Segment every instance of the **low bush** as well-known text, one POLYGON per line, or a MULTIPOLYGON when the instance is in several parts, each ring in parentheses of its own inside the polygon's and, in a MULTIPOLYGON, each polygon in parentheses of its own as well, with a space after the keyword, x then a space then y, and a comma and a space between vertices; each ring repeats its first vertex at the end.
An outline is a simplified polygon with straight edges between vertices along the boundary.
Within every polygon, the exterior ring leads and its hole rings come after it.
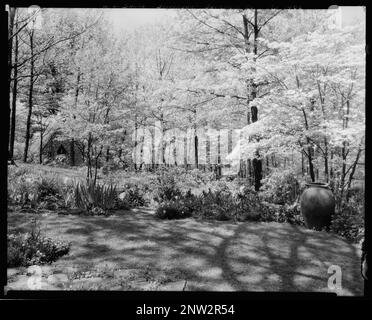
POLYGON ((119 208, 117 209, 124 209, 126 206, 127 208, 134 207, 145 206, 148 204, 149 200, 146 196, 149 191, 147 187, 148 186, 139 186, 135 184, 127 184, 124 186, 125 190, 121 193, 119 194, 118 199, 118 204, 119 208))
POLYGON ((235 208, 235 203, 233 195, 227 190, 220 190, 212 191, 210 188, 207 192, 203 191, 199 198, 199 204, 198 209, 196 213, 199 217, 210 219, 223 220, 229 220, 234 218, 235 208))
POLYGON ((62 256, 68 254, 70 248, 70 244, 62 241, 56 241, 50 238, 41 235, 41 232, 36 223, 34 223, 31 232, 23 234, 18 233, 18 234, 11 233, 7 235, 8 243, 8 248, 7 267, 19 267, 21 266, 26 267, 32 265, 36 265, 49 264, 55 261, 62 256))
POLYGON ((275 170, 267 177, 262 180, 262 195, 265 200, 272 203, 284 205, 285 204, 292 204, 298 197, 302 192, 303 187, 299 182, 295 174, 290 170, 283 170, 279 171, 275 170))
POLYGON ((292 205, 281 205, 273 204, 265 202, 261 202, 261 207, 259 221, 264 222, 273 222, 286 223, 303 226, 305 225, 301 214, 299 205, 296 203, 292 205))
POLYGON ((186 218, 191 216, 191 212, 189 211, 184 207, 182 202, 175 200, 173 201, 168 201, 163 203, 157 207, 155 214, 158 218, 163 219, 181 219, 186 218))
POLYGON ((55 178, 43 177, 39 180, 35 180, 35 190, 37 197, 37 207, 46 209, 55 210, 59 208, 64 206, 63 188, 59 181, 55 178))
POLYGON ((157 174, 153 180, 152 180, 154 188, 153 193, 153 198, 156 202, 161 203, 168 201, 172 201, 183 194, 177 184, 176 180, 178 177, 173 175, 170 171, 162 170, 157 172, 157 174))
POLYGON ((86 211, 95 214, 107 214, 109 210, 115 209, 115 201, 117 197, 116 187, 111 185, 110 186, 95 184, 91 181, 86 184, 77 183, 74 189, 73 203, 75 207, 86 211))
POLYGON ((331 222, 330 231, 335 233, 352 241, 357 242, 363 237, 365 228, 364 223, 365 220, 364 215, 364 207, 362 208, 359 206, 361 205, 349 200, 349 203, 344 204, 343 208, 335 213, 333 217, 331 222))
POLYGON ((66 190, 70 187, 60 182, 56 177, 48 175, 41 176, 40 173, 36 174, 27 168, 21 167, 14 170, 9 170, 8 187, 8 200, 10 204, 19 205, 23 208, 42 209, 49 209, 53 210, 65 207, 65 196, 66 190))
POLYGON ((38 200, 43 201, 46 197, 51 196, 57 196, 60 194, 61 188, 59 184, 56 180, 56 179, 46 177, 42 177, 40 181, 36 181, 36 191, 38 196, 38 200))

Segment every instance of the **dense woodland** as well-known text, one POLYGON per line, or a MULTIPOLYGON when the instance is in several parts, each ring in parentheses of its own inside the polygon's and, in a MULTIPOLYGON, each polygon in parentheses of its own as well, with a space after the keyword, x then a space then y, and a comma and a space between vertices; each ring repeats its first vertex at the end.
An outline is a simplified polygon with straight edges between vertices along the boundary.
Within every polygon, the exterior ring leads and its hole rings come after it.
POLYGON ((356 244, 364 240, 365 118, 365 13, 362 7, 358 17, 348 23, 343 23, 342 10, 260 9, 177 9, 163 19, 120 30, 105 9, 13 8, 9 9, 8 59, 9 131, 7 214, 8 282, 16 289, 30 289, 29 276, 36 267, 44 284, 36 289, 67 290, 138 290, 307 291, 334 291, 332 268, 342 266, 342 288, 336 288, 340 294, 360 294, 363 287, 360 271, 360 251, 356 244))
POLYGON ((45 164, 61 157, 68 165, 87 165, 87 178, 96 180, 97 169, 106 166, 130 170, 150 170, 163 164, 177 166, 181 163, 165 157, 167 147, 181 137, 190 142, 184 156, 194 159, 191 166, 224 174, 220 167, 234 167, 233 173, 249 179, 259 190, 262 177, 268 175, 272 167, 290 169, 311 181, 320 180, 336 184, 344 193, 351 188, 354 179, 364 179, 365 99, 365 25, 363 19, 350 26, 339 27, 334 21, 332 10, 177 10, 177 14, 162 23, 149 24, 124 33, 114 33, 112 24, 100 9, 37 9, 11 8, 9 14, 9 63, 10 120, 9 159, 45 164), (142 161, 145 142, 143 127, 152 135, 158 123, 163 132, 173 130, 168 140, 162 139, 159 153, 150 157, 151 161, 142 161), (208 131, 228 130, 227 139, 223 145, 219 135, 202 135, 208 131), (212 147, 219 151, 210 156, 212 147), (179 133, 188 131, 187 137, 179 133), (67 160, 60 155, 67 154, 67 160))

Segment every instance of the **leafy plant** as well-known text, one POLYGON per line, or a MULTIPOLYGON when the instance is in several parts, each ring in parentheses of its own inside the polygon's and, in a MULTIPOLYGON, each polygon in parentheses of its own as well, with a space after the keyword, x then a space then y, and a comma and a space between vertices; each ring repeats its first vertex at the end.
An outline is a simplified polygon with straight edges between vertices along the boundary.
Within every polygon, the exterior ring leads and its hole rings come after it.
POLYGON ((143 206, 147 204, 147 202, 144 196, 144 190, 137 185, 128 185, 127 189, 126 190, 126 199, 129 205, 129 206, 134 207, 143 206))
POLYGON ((301 193, 300 184, 295 175, 292 171, 288 170, 280 171, 274 170, 267 178, 263 179, 262 194, 265 199, 270 202, 278 204, 292 204, 301 193))
POLYGON ((43 201, 46 197, 53 196, 59 196, 60 194, 60 186, 56 179, 51 178, 47 177, 42 177, 41 180, 37 181, 36 184, 36 190, 38 197, 38 201, 43 201))
POLYGON ((342 210, 336 212, 333 217, 331 222, 330 231, 339 234, 339 235, 355 242, 357 242, 364 233, 365 226, 364 225, 364 209, 361 209, 353 203, 350 203, 343 206, 342 210))
POLYGON ((74 205, 78 208, 90 212, 94 212, 98 213, 101 211, 93 208, 98 208, 102 209, 105 214, 109 210, 114 209, 115 205, 115 201, 117 196, 116 187, 112 185, 108 186, 104 185, 94 184, 91 180, 87 184, 77 183, 74 190, 74 205))
POLYGON ((183 208, 183 204, 181 202, 175 201, 170 201, 162 204, 157 207, 155 214, 156 216, 161 219, 181 219, 186 218, 191 216, 191 213, 183 208))
POLYGON ((154 180, 154 185, 153 198, 156 202, 161 203, 167 201, 171 201, 182 195, 182 193, 180 189, 177 185, 175 176, 166 171, 160 171, 154 180))
POLYGON ((22 266, 26 267, 32 265, 48 264, 55 261, 62 256, 68 254, 70 248, 70 244, 62 241, 56 241, 41 234, 40 226, 38 224, 36 220, 33 221, 31 232, 23 234, 18 233, 18 234, 11 233, 7 235, 8 243, 8 248, 7 267, 18 267, 22 266))

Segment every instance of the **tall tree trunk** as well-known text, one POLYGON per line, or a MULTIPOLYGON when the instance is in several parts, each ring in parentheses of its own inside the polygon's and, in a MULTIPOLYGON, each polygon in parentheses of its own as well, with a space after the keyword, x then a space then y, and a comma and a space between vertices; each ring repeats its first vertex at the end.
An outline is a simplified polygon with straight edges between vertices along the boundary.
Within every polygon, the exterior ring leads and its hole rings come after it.
POLYGON ((87 148, 86 153, 87 171, 87 181, 89 182, 92 178, 92 163, 91 158, 92 140, 92 136, 90 132, 88 135, 87 148))
POLYGON ((351 186, 352 181, 355 173, 356 167, 358 163, 361 153, 362 149, 361 146, 360 146, 357 153, 356 158, 351 168, 351 172, 350 172, 347 184, 346 199, 347 203, 349 201, 350 193, 349 191, 351 186))
MULTIPOLYGON (((315 182, 315 178, 313 162, 312 153, 312 148, 309 146, 307 149, 307 154, 309 167, 309 171, 312 182, 315 182)), ((304 108, 302 108, 303 115, 304 117, 305 128, 307 131, 309 127, 308 125, 307 116, 304 108)), ((309 145, 310 145, 310 141, 309 137, 306 137, 307 143, 309 145)))
MULTIPOLYGON (((71 166, 75 166, 75 140, 72 138, 70 142, 70 164, 71 166)), ((74 104, 76 110, 78 99, 79 94, 80 76, 81 78, 80 68, 78 68, 77 80, 76 84, 75 93, 75 99, 74 104)), ((75 114, 74 116, 73 115, 74 119, 76 118, 75 114)))
MULTIPOLYGON (((249 34, 248 23, 249 23, 247 18, 245 14, 242 15, 243 19, 244 35, 245 49, 246 53, 249 53, 250 51, 249 34)), ((249 99, 248 97, 247 104, 247 110, 246 114, 247 124, 249 125, 251 122, 251 118, 249 104, 249 99)), ((250 82, 248 79, 247 83, 247 87, 248 93, 249 95, 250 87, 250 82)))
POLYGON ((15 130, 16 120, 16 103, 17 97, 18 81, 17 76, 18 78, 18 70, 17 66, 18 62, 18 35, 15 35, 15 54, 14 58, 13 77, 14 77, 13 84, 12 100, 11 121, 10 139, 9 152, 9 158, 13 161, 14 153, 15 130))
MULTIPOLYGON (((328 144, 327 137, 324 137, 324 154, 323 152, 324 160, 324 169, 325 179, 327 183, 329 181, 328 164, 328 144)), ((320 100, 322 113, 323 115, 324 120, 326 121, 325 109, 324 106, 325 102, 325 98, 323 94, 322 93, 320 83, 321 82, 317 81, 318 92, 320 100)))
MULTIPOLYGON (((9 118, 11 114, 10 105, 10 96, 11 86, 12 64, 13 42, 13 37, 14 21, 16 12, 16 8, 9 7, 8 20, 8 58, 7 79, 7 98, 9 102, 9 118)), ((8 152, 8 158, 12 160, 13 156, 13 150, 10 154, 10 149, 8 152)), ((8 126, 6 130, 10 130, 8 126)))
POLYGON ((166 147, 164 139, 165 130, 164 125, 164 116, 162 112, 161 115, 161 128, 162 132, 161 139, 161 162, 164 167, 166 165, 165 156, 165 151, 166 147))
POLYGON ((309 168, 309 172, 312 182, 315 182, 315 175, 314 170, 313 161, 311 153, 311 149, 309 146, 308 151, 308 156, 309 168))
POLYGON ((301 152, 301 171, 303 177, 304 175, 304 154, 305 153, 301 152))
MULTIPOLYGON (((342 168, 340 186, 341 190, 340 197, 340 208, 342 204, 342 198, 344 193, 346 176, 347 172, 346 171, 346 163, 348 151, 348 145, 346 141, 343 141, 343 146, 341 151, 342 155, 342 168)), ((350 108, 350 103, 349 99, 347 99, 346 104, 346 117, 344 117, 343 125, 343 129, 349 128, 348 127, 348 119, 350 108)))
MULTIPOLYGON (((255 190, 258 192, 261 186, 262 172, 262 160, 260 156, 258 149, 256 155, 252 162, 254 174, 254 180, 255 190)), ((258 20, 258 14, 257 9, 254 9, 254 24, 253 31, 254 37, 253 42, 254 64, 256 63, 257 49, 257 40, 259 35, 258 20)), ((254 80, 252 80, 251 91, 251 101, 254 101, 257 95, 257 85, 254 80)), ((256 106, 252 105, 251 108, 252 124, 258 120, 258 110, 256 106)), ((254 67, 253 73, 257 72, 255 67, 254 67)))
POLYGON ((133 154, 134 162, 134 169, 136 172, 138 168, 137 165, 137 150, 138 140, 137 142, 138 136, 138 126, 137 113, 135 116, 135 121, 134 136, 135 134, 134 141, 134 156, 133 154))
POLYGON ((198 160, 198 140, 196 126, 196 116, 197 118, 196 107, 193 111, 194 117, 194 126, 193 124, 194 130, 194 149, 195 163, 195 167, 197 168, 199 167, 198 160))
POLYGON ((27 162, 29 145, 31 126, 31 120, 33 104, 33 96, 34 74, 34 42, 33 40, 34 32, 33 28, 30 32, 30 51, 31 55, 30 64, 30 83, 29 87, 28 106, 28 111, 26 124, 25 145, 24 151, 23 162, 27 162))
POLYGON ((334 176, 333 163, 333 158, 334 154, 332 150, 331 149, 330 160, 330 180, 333 180, 334 176))
POLYGON ((328 156, 328 144, 326 136, 324 139, 325 148, 324 153, 324 169, 325 179, 328 184, 329 181, 329 173, 328 156))
POLYGON ((39 153, 39 163, 42 164, 43 160, 42 156, 43 150, 43 135, 44 133, 42 127, 42 119, 40 122, 41 126, 40 131, 40 136, 39 153))

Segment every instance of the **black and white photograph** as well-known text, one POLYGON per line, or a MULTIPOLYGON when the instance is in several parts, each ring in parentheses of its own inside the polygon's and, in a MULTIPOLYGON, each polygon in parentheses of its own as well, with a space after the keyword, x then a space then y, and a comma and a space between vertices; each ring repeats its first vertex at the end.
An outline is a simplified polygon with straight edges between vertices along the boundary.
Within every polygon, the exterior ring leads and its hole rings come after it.
MULTIPOLYGON (((6 87, 7 162, 6 197, 6 275, 5 296, 13 291, 110 292, 219 292, 328 293, 338 297, 364 297, 368 277, 367 246, 365 242, 366 58, 366 8, 362 6, 333 6, 323 9, 285 8, 218 8, 44 7, 36 4, 29 6, 6 5, 8 35, 6 87)), ((234 307, 214 305, 213 313, 234 314, 234 307)), ((149 310, 145 305, 136 314, 162 313, 165 317, 171 310, 149 310)))

